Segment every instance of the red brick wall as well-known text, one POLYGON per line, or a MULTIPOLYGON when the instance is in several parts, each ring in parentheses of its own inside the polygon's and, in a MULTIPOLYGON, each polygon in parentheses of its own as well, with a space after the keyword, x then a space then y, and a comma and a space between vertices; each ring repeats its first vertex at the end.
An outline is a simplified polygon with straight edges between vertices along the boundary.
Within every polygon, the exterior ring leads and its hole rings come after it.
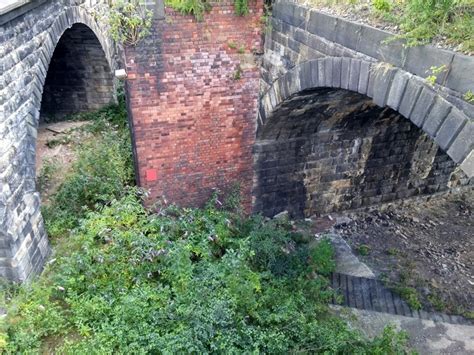
POLYGON ((170 9, 166 9, 166 20, 156 22, 151 36, 134 48, 126 48, 127 90, 134 134, 134 141, 139 185, 150 190, 150 203, 164 198, 171 202, 187 206, 201 205, 209 199, 214 187, 225 191, 235 183, 240 183, 244 206, 250 211, 252 178, 252 148, 255 138, 259 76, 258 65, 249 63, 253 52, 261 53, 262 41, 260 20, 263 13, 262 0, 250 1, 251 13, 243 18, 234 14, 233 2, 222 2, 214 5, 202 22, 197 22, 193 17, 179 14, 170 9), (239 65, 242 71, 239 81, 234 77, 239 65))

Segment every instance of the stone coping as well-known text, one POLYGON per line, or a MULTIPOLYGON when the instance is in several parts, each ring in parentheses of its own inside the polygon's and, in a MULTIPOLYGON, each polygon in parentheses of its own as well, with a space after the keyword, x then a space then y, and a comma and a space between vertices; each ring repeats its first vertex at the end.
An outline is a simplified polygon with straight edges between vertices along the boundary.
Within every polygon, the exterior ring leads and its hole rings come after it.
POLYGON ((0 8, 0 27, 7 23, 35 8, 41 5, 48 0, 6 0, 6 4, 1 3, 0 8))
POLYGON ((474 93, 474 57, 427 45, 406 48, 404 40, 394 38, 394 34, 371 26, 351 21, 285 0, 277 0, 273 7, 273 16, 291 25, 374 58, 401 68, 411 73, 424 78, 430 75, 429 71, 432 66, 447 65, 447 70, 438 76, 437 83, 455 91, 462 95, 470 90, 474 93))

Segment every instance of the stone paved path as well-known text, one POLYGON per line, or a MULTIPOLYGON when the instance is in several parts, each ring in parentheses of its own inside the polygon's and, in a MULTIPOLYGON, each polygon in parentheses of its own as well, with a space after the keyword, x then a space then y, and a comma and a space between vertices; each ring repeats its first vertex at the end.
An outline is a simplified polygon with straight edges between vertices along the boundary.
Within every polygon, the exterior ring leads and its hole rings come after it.
MULTIPOLYGON (((386 288, 382 282, 372 278, 359 277, 338 273, 333 273, 331 280, 332 287, 340 292, 342 299, 342 305, 349 307, 377 312, 386 313, 427 320, 456 324, 474 325, 473 321, 457 315, 449 315, 437 312, 429 312, 411 309, 405 301, 400 296, 386 288)), ((337 304, 336 300, 332 300, 334 304, 337 304)))
POLYGON ((390 324, 395 325, 397 329, 406 331, 409 336, 409 345, 420 354, 474 354, 474 322, 463 317, 431 312, 413 310, 398 296, 385 287, 382 282, 376 279, 373 272, 353 254, 348 244, 339 235, 331 235, 330 238, 335 248, 337 265, 336 272, 332 274, 331 281, 332 286, 339 291, 342 297, 342 304, 337 304, 336 300, 333 300, 333 310, 368 337, 372 338, 380 334, 385 326, 390 324))

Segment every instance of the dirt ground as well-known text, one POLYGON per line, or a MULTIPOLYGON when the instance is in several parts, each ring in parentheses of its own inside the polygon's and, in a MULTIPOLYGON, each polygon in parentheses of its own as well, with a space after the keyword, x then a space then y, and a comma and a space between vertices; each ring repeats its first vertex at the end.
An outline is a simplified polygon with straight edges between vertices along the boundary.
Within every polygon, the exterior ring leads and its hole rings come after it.
POLYGON ((47 204, 51 195, 57 190, 76 158, 76 153, 75 148, 78 142, 82 141, 88 133, 78 129, 91 122, 89 121, 65 121, 39 125, 38 132, 36 155, 36 170, 37 182, 43 204, 47 204))
POLYGON ((388 285, 414 305, 429 311, 439 311, 454 314, 461 314, 470 318, 474 316, 474 189, 471 187, 461 192, 407 200, 400 202, 375 206, 362 210, 324 216, 315 220, 315 224, 318 228, 317 232, 330 231, 341 235, 350 245, 360 259, 373 269, 378 278, 383 279, 388 285))

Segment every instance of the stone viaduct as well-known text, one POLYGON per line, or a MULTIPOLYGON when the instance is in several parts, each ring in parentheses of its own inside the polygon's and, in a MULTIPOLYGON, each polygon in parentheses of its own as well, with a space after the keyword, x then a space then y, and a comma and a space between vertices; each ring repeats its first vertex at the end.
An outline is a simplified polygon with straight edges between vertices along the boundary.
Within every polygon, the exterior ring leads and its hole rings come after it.
POLYGON ((125 86, 138 184, 150 190, 150 202, 163 198, 182 205, 201 205, 215 188, 226 190, 238 183, 246 210, 271 215, 286 209, 295 217, 362 206, 422 194, 428 194, 471 183, 474 175, 474 111, 472 105, 462 100, 462 95, 469 90, 474 91, 474 58, 428 46, 406 49, 400 41, 385 42, 390 35, 382 31, 334 17, 289 2, 279 1, 274 4, 270 30, 264 35, 262 26, 263 4, 260 0, 251 2, 250 15, 243 17, 234 16, 232 1, 217 2, 201 23, 168 9, 159 1, 147 1, 146 5, 155 13, 151 34, 136 46, 123 48, 112 41, 106 18, 107 4, 98 0, 12 0, 13 5, 0 8, 0 276, 21 281, 40 271, 49 253, 48 242, 40 211, 40 198, 35 186, 35 148, 38 123, 49 116, 62 117, 74 112, 99 108, 114 101, 115 70, 124 68, 127 73, 125 86), (430 66, 447 66, 433 86, 424 79, 430 66))

